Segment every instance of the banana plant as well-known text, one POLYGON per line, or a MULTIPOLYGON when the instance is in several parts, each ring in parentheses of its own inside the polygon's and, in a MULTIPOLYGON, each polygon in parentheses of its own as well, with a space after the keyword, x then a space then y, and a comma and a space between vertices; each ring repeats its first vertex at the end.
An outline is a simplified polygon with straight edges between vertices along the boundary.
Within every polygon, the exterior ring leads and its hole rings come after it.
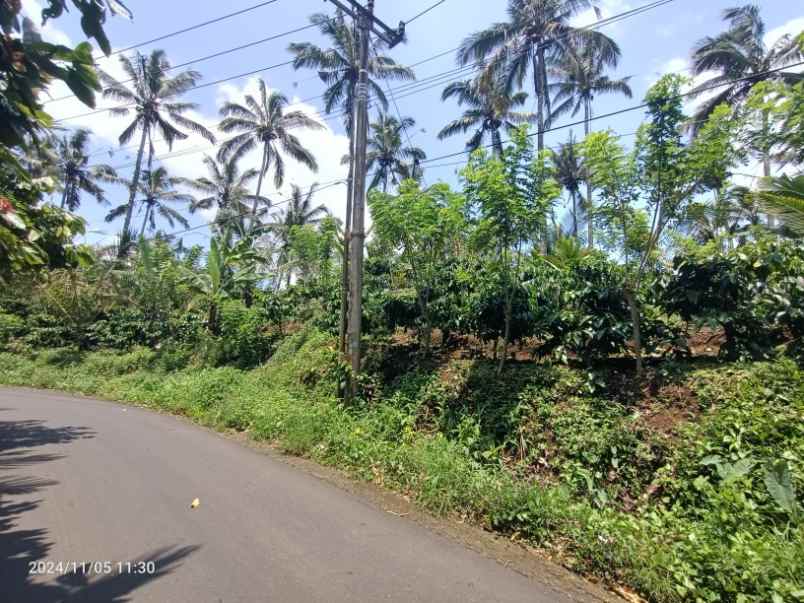
POLYGON ((220 334, 219 313, 221 304, 234 296, 236 292, 244 287, 252 286, 260 279, 257 270, 258 255, 251 245, 251 241, 247 239, 240 241, 233 246, 229 245, 225 239, 214 238, 211 242, 206 264, 200 272, 183 267, 184 276, 182 280, 188 287, 194 296, 190 304, 191 307, 201 304, 207 307, 207 328, 212 335, 220 334))

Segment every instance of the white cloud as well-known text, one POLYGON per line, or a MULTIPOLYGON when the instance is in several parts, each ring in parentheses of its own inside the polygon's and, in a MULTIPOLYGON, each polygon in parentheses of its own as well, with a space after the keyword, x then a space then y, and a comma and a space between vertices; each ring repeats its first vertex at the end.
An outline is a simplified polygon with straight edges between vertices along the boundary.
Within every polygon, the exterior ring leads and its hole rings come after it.
MULTIPOLYGON (((586 27, 594 24, 602 19, 606 19, 625 11, 630 10, 631 6, 626 0, 603 0, 597 4, 600 14, 593 8, 582 12, 577 15, 571 20, 571 24, 575 27, 586 27)), ((601 30, 617 30, 621 27, 619 24, 605 25, 601 30)))
POLYGON ((49 20, 44 26, 41 26, 43 8, 41 4, 38 0, 26 0, 23 6, 23 13, 30 18, 40 31, 43 37, 43 40, 52 43, 72 47, 73 45, 69 36, 64 32, 56 27, 53 20, 49 20))
POLYGON ((804 30, 804 17, 799 17, 791 20, 780 26, 766 32, 764 39, 765 44, 770 47, 784 35, 789 34, 793 36, 796 36, 804 30))
POLYGON ((674 73, 686 74, 690 67, 689 60, 685 57, 675 57, 662 63, 656 71, 649 73, 644 76, 645 81, 649 86, 654 84, 663 76, 667 74, 674 73))

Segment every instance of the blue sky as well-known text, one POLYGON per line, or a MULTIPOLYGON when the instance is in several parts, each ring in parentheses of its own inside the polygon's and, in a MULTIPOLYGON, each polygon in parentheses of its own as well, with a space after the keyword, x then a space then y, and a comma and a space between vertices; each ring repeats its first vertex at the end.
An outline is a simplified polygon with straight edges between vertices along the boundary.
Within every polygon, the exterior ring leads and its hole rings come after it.
MULTIPOLYGON (((674 2, 601 29, 617 41, 623 52, 616 76, 630 76, 635 98, 601 97, 593 108, 598 115, 637 104, 651 84, 663 73, 687 69, 690 50, 699 38, 723 30, 722 10, 736 4, 735 0, 675 0, 674 2)), ((143 48, 164 48, 174 65, 307 25, 309 15, 316 12, 334 13, 333 4, 319 0, 281 0, 235 18, 143 48)), ((390 52, 402 64, 412 64, 456 47, 466 35, 505 17, 506 0, 449 0, 408 26, 408 42, 390 52)), ((123 48, 234 11, 255 5, 258 0, 232 0, 225 3, 191 0, 127 0, 127 4, 136 16, 133 23, 118 17, 109 21, 106 29, 115 48, 123 48)), ((464 150, 462 137, 439 141, 436 133, 461 111, 453 102, 440 102, 441 86, 398 96, 399 112, 416 120, 416 127, 409 135, 432 158, 464 150)), ((292 41, 326 42, 312 29, 194 65, 207 83, 289 60, 288 45, 292 41)), ((287 196, 291 181, 308 188, 314 182, 327 183, 345 176, 340 160, 348 147, 339 119, 329 118, 327 131, 300 135, 316 155, 321 168, 317 175, 300 166, 292 166, 283 191, 267 190, 269 196, 279 201, 287 196)), ((132 149, 117 149, 116 138, 126 121, 103 114, 61 123, 95 130, 95 161, 128 167, 134 160, 132 149)), ((213 128, 217 120, 217 105, 223 100, 239 100, 245 92, 256 90, 254 77, 244 78, 189 93, 186 98, 200 105, 195 117, 213 128)), ((289 66, 262 73, 269 87, 279 89, 294 101, 317 97, 324 89, 312 71, 296 72, 289 66)), ((788 0, 767 0, 759 3, 772 41, 783 33, 804 30, 804 14, 799 3, 788 0)), ((187 153, 163 162, 175 174, 190 177, 201 175, 203 152, 215 153, 202 139, 194 138, 175 144, 173 153, 187 153)), ((436 0, 376 1, 376 13, 390 25, 407 19, 433 4, 436 0)), ((118 226, 103 223, 104 210, 87 200, 80 213, 89 221, 91 233, 88 242, 111 241, 118 226)), ((44 34, 47 40, 74 43, 83 39, 76 15, 72 13, 45 27, 44 34)), ((595 129, 611 128, 617 132, 633 132, 643 116, 637 111, 595 122, 595 129)), ((454 53, 421 65, 416 71, 420 80, 455 68, 454 53)), ((59 120, 84 113, 88 110, 74 100, 49 103, 46 109, 59 120)), ((317 200, 326 204, 337 216, 343 213, 345 188, 336 186, 320 192, 317 200)), ((604 18, 646 4, 648 0, 599 0, 604 18)), ((456 166, 429 169, 425 175, 428 184, 441 180, 457 182, 456 166)), ((546 134, 548 146, 567 140, 569 129, 546 134)), ((320 98, 299 104, 310 113, 323 112, 320 98)), ((120 73, 116 59, 101 59, 99 65, 113 74, 120 73)), ((185 237, 186 244, 203 243, 207 235, 200 231, 185 237)), ((110 198, 115 204, 125 201, 125 190, 110 190, 110 198)), ((580 14, 576 22, 583 26, 596 20, 593 13, 580 14)), ((212 216, 198 213, 190 219, 193 225, 201 225, 212 216)), ((37 0, 23 0, 27 11, 38 13, 37 0)), ((54 87, 53 97, 64 96, 65 90, 54 87)), ((158 155, 171 153, 165 146, 157 146, 158 155)), ((257 167, 257 155, 245 158, 257 167)), ((576 120, 566 116, 555 125, 576 120)), ((454 163, 459 157, 434 163, 454 163)), ((127 175, 132 168, 123 167, 120 172, 127 175)))

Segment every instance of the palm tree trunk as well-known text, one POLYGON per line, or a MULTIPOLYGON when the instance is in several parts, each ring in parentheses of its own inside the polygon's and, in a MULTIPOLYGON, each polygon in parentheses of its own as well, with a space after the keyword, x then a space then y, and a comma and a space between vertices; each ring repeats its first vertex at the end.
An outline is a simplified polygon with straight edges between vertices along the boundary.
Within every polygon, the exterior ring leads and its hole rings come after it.
POLYGON ((497 156, 497 157, 501 159, 503 155, 503 147, 501 137, 499 132, 499 128, 495 128, 497 129, 492 130, 492 144, 494 152, 497 156))
MULTIPOLYGON (((141 141, 136 160, 131 186, 128 206, 126 210, 125 218, 123 228, 123 240, 127 242, 130 231, 135 199, 141 173, 142 163, 146 142, 148 138, 150 126, 146 124, 143 129, 141 141)), ((121 245, 118 251, 118 258, 122 258, 128 250, 126 245, 121 245)))
POLYGON ((208 312, 207 326, 210 333, 214 335, 219 335, 218 318, 218 307, 216 301, 211 301, 208 312))
POLYGON ((152 208, 150 204, 146 206, 146 210, 145 215, 140 232, 139 237, 140 240, 144 238, 144 234, 146 230, 148 221, 152 208))
POLYGON ((252 218, 250 226, 250 230, 253 234, 255 230, 257 221, 257 210, 259 205, 259 201, 265 173, 267 168, 268 152, 267 143, 263 149, 263 155, 260 173, 259 175, 255 198, 252 209, 252 218))
MULTIPOLYGON (((587 246, 591 251, 594 247, 594 224, 593 217, 594 211, 592 190, 592 186, 587 174, 586 191, 586 208, 587 230, 587 246)), ((590 99, 585 99, 585 112, 584 126, 585 136, 588 137, 590 133, 592 112, 590 99)))
POLYGON ((68 195, 70 191, 71 185, 71 183, 67 182, 65 184, 61 202, 61 206, 60 206, 62 210, 65 208, 68 195))
POLYGON ((572 209, 572 217, 573 229, 572 234, 573 238, 577 241, 578 237, 578 218, 577 211, 578 207, 577 198, 575 191, 571 191, 572 209))
MULTIPOLYGON (((767 143, 762 150, 762 156, 763 176, 766 180, 771 177, 772 170, 770 152, 767 143)), ((769 118, 768 111, 763 111, 763 121, 762 125, 763 129, 763 139, 767 140, 769 127, 769 118)), ((768 214, 768 228, 773 229, 776 227, 776 222, 775 218, 772 214, 768 214)))
POLYGON ((539 47, 533 58, 534 82, 534 90, 537 100, 537 149, 540 153, 544 148, 544 140, 545 118, 544 114, 545 102, 545 91, 542 85, 542 74, 544 66, 544 48, 539 47))

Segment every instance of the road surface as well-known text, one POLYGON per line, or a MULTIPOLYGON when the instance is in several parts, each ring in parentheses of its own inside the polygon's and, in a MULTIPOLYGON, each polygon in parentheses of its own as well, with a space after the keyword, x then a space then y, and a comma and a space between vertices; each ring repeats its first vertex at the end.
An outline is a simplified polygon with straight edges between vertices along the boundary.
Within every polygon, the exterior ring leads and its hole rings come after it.
POLYGON ((362 498, 276 458, 173 417, 107 402, 79 399, 63 394, 22 389, 0 389, 0 600, 10 603, 105 602, 275 602, 280 603, 390 601, 563 603, 567 601, 599 601, 598 596, 574 593, 533 580, 403 517, 393 516, 362 498), (198 497, 201 505, 194 509, 190 505, 198 497))

